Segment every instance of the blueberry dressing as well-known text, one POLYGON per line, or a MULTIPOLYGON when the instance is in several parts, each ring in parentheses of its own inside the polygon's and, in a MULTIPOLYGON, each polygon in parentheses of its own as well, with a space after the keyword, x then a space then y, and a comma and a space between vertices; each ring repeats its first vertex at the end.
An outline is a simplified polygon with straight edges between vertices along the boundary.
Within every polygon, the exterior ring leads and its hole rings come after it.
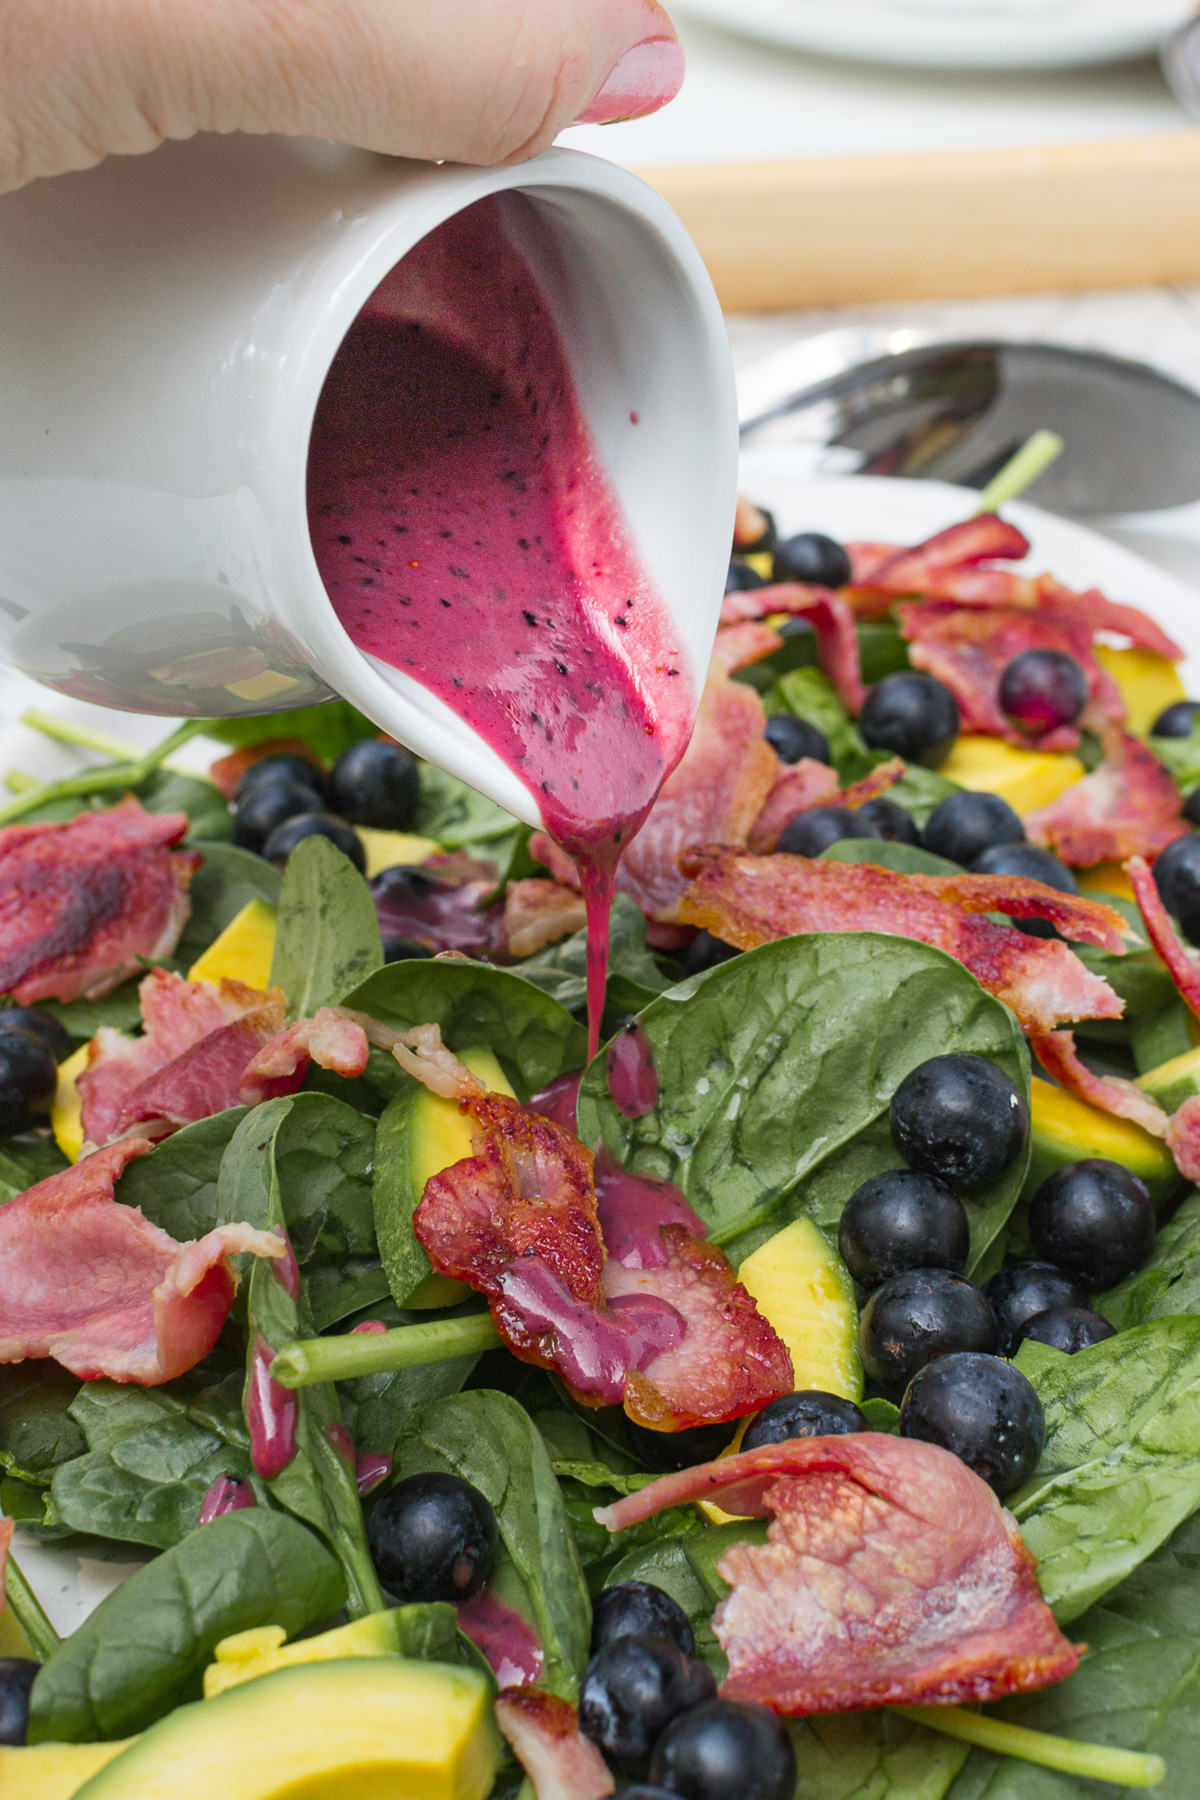
POLYGON ((250 1361, 250 1372, 245 1401, 245 1410, 250 1439, 251 1459, 256 1472, 265 1480, 272 1480, 284 1471, 297 1452, 298 1396, 275 1381, 269 1372, 274 1353, 261 1335, 256 1334, 250 1361))
POLYGON ((337 352, 318 404, 309 454, 309 523, 318 568, 338 617, 359 650, 409 675, 444 702, 488 743, 535 797, 547 832, 577 861, 588 913, 588 1002, 592 1052, 598 1045, 607 964, 608 916, 616 865, 686 745, 695 709, 695 684, 663 600, 637 558, 579 409, 563 346, 533 275, 510 234, 538 228, 527 202, 508 196, 481 202, 434 230, 377 288, 337 352))
POLYGON ((255 1494, 249 1483, 228 1475, 221 1475, 213 1482, 203 1497, 197 1523, 202 1526, 227 1513, 254 1507, 257 1503, 255 1494))
POLYGON ((485 1589, 469 1600, 457 1604, 458 1626, 484 1657, 495 1674, 501 1688, 537 1682, 543 1673, 544 1656, 533 1630, 520 1615, 497 1599, 485 1589))
POLYGON ((641 1024, 633 1019, 610 1043, 606 1057, 607 1084, 612 1101, 626 1117, 632 1119, 642 1117, 652 1111, 658 1099, 659 1081, 651 1047, 641 1024))

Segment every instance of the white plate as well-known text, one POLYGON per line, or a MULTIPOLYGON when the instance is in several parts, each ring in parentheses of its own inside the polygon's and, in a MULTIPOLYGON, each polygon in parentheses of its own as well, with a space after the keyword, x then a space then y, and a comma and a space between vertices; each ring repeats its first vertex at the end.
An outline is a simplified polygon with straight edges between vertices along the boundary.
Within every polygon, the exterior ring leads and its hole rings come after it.
POLYGON ((1192 16, 1194 0, 678 0, 678 9, 722 27, 796 48, 862 60, 918 66, 993 70, 1062 67, 1122 60, 1152 52, 1166 34, 1192 16))
MULTIPOLYGON (((805 471, 805 452, 785 446, 757 448, 742 455, 742 491, 772 511, 783 534, 815 529, 841 540, 873 540, 912 545, 970 514, 979 499, 973 491, 935 482, 856 476, 812 478, 805 471)), ((1048 571, 1073 588, 1099 587, 1112 599, 1140 606, 1181 644, 1188 656, 1181 672, 1190 691, 1200 694, 1200 596, 1170 574, 1088 529, 1019 502, 1003 509, 1031 540, 1030 572, 1048 571)), ((57 1628, 64 1635, 75 1629, 118 1582, 139 1566, 144 1557, 137 1546, 90 1544, 84 1553, 31 1543, 18 1532, 13 1548, 57 1628)), ((77 720, 143 744, 153 743, 172 723, 90 707, 25 683, 0 693, 1 698, 77 720)), ((11 720, 0 721, 0 774, 12 767, 11 748, 20 749, 22 766, 34 774, 46 770, 46 742, 11 720)), ((200 767, 212 748, 202 741, 191 766, 200 767)), ((62 772, 62 752, 54 750, 54 773, 62 772)))

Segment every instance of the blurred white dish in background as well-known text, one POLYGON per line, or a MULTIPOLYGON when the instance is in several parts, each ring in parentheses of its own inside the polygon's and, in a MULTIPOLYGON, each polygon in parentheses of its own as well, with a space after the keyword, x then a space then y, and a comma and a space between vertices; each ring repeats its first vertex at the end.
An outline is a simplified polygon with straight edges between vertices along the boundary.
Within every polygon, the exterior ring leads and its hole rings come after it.
POLYGON ((731 30, 797 48, 863 60, 926 67, 1001 71, 1072 66, 1124 60, 1153 52, 1165 36, 1194 14, 1194 0, 677 0, 677 10, 731 30))

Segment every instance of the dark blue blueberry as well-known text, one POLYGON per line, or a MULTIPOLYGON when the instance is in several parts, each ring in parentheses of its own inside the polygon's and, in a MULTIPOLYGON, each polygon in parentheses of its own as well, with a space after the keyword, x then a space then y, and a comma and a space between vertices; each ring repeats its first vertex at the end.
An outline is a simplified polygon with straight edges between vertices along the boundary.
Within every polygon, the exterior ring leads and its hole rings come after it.
POLYGON ((842 545, 828 536, 814 532, 805 532, 793 536, 778 544, 774 552, 773 567, 774 580, 779 583, 796 582, 836 589, 848 584, 851 579, 850 559, 842 545))
POLYGON ((31 1689, 40 1665, 35 1661, 23 1658, 0 1658, 0 1746, 22 1746, 26 1743, 31 1689))
POLYGON ((312 787, 295 782, 260 783, 249 791, 235 808, 232 830, 233 842, 239 847, 262 855, 269 836, 283 823, 299 815, 321 814, 325 801, 312 787))
POLYGON ((289 818, 275 828, 263 847, 262 856, 281 867, 286 862, 299 843, 309 836, 327 837, 353 864, 360 872, 365 873, 366 859, 362 843, 353 828, 340 819, 323 812, 305 812, 289 818))
POLYGON ((1021 1340, 1024 1325, 1037 1314, 1051 1308, 1087 1308, 1087 1293, 1060 1270, 1048 1262, 1024 1261, 1003 1268, 990 1278, 983 1289, 993 1309, 997 1324, 997 1353, 1004 1357, 1013 1357, 1021 1340))
POLYGON ((799 1438, 850 1434, 867 1430, 867 1422, 860 1408, 851 1401, 821 1390, 802 1390, 782 1397, 768 1404, 751 1422, 742 1438, 741 1449, 747 1451, 799 1438))
POLYGON ((1200 826, 1200 787, 1197 787, 1189 794, 1184 802, 1182 813, 1183 818, 1193 827, 1200 826))
POLYGON ((763 734, 782 762, 791 765, 805 758, 828 764, 832 762, 828 742, 823 733, 808 721, 788 713, 779 713, 768 717, 763 734))
POLYGON ((737 1421, 693 1427, 674 1432, 655 1431, 627 1419, 625 1423, 626 1438, 632 1452, 646 1467, 656 1472, 673 1472, 715 1459, 732 1439, 737 1428, 737 1421))
POLYGON ((330 795, 332 811, 352 824, 375 829, 406 832, 412 829, 421 797, 417 761, 407 749, 382 739, 363 739, 340 755, 330 774, 330 795))
POLYGON ((1103 1159, 1084 1159, 1057 1170, 1040 1185, 1030 1202, 1028 1220, 1030 1240, 1038 1259, 1054 1264, 1089 1292, 1102 1292, 1138 1270, 1150 1256, 1155 1234, 1155 1211, 1145 1184, 1123 1165, 1103 1159))
POLYGON ((717 1699, 675 1719, 656 1744, 648 1771, 651 1782, 686 1800, 793 1800, 797 1777, 795 1750, 785 1722, 763 1706, 717 1699))
POLYGON ((864 835, 876 834, 885 841, 914 845, 919 845, 919 832, 911 814, 901 805, 884 797, 879 797, 863 803, 857 810, 857 816, 861 824, 871 827, 871 832, 864 835))
POLYGON ((1034 1472, 1045 1445, 1046 1427, 1042 1405, 1028 1379, 1011 1364, 994 1355, 968 1352, 947 1355, 929 1363, 914 1376, 901 1402, 900 1435, 935 1444, 957 1456, 1002 1498, 1016 1490, 1034 1472))
POLYGON ((673 1719, 715 1696, 716 1682, 705 1664, 685 1654, 669 1637, 637 1633, 610 1640, 590 1659, 580 1686, 578 1710, 580 1730, 597 1745, 608 1762, 625 1772, 643 1769, 658 1739, 673 1719))
MULTIPOLYGON (((1025 842, 996 845, 980 854, 971 865, 971 872, 980 874, 1021 876, 1039 881, 1063 893, 1074 895, 1079 893, 1078 883, 1072 871, 1050 851, 1025 842)), ((1013 919, 1009 922, 1026 935, 1048 939, 1062 935, 1046 919, 1013 919)))
POLYGON ((406 1477, 390 1489, 371 1507, 367 1521, 369 1548, 380 1582, 399 1604, 466 1600, 479 1591, 489 1575, 498 1545, 498 1528, 495 1512, 487 1498, 474 1486, 451 1474, 428 1472, 406 1477))
POLYGON ((279 752, 258 759, 248 767, 240 779, 235 794, 235 805, 239 805, 256 787, 293 783, 308 786, 320 795, 323 805, 328 801, 327 778, 321 768, 299 753, 279 752))
POLYGON ((871 748, 886 750, 910 762, 934 768, 945 760, 959 735, 960 719, 957 704, 949 688, 933 677, 919 671, 903 670, 886 676, 869 691, 857 723, 862 737, 871 748))
POLYGON ((0 1012, 0 1034, 10 1031, 22 1031, 30 1033, 42 1041, 58 1064, 65 1060, 73 1053, 74 1043, 70 1035, 58 1019, 37 1007, 14 1006, 0 1012))
POLYGON ((1153 874, 1163 905, 1178 921, 1185 937, 1194 944, 1200 944, 1200 832, 1194 831, 1167 846, 1154 861, 1153 874))
POLYGON ((928 1060, 912 1071, 897 1088, 890 1106, 891 1141, 906 1164, 938 1178, 957 1192, 984 1187, 1002 1176, 1020 1156, 1028 1134, 1029 1118, 1025 1102, 1008 1075, 990 1060, 970 1053, 951 1053, 928 1060))
POLYGON ((791 819, 780 834, 776 847, 778 851, 812 858, 818 856, 833 843, 848 839, 876 838, 879 834, 857 811, 840 805, 829 805, 809 809, 791 819))
POLYGON ((768 585, 765 579, 749 565, 734 558, 729 564, 724 590, 726 594, 753 590, 768 585))
POLYGON ((1008 663, 1001 675, 998 692, 1000 709, 1021 730, 1035 737, 1075 722, 1083 712, 1088 698, 1087 679, 1081 666, 1068 654, 1053 649, 1035 648, 1019 654, 1008 663))
POLYGON ((662 1589, 645 1581, 629 1580, 603 1589, 593 1602, 591 1647, 594 1654, 611 1640, 630 1635, 651 1635, 670 1639, 686 1657, 695 1654, 694 1630, 681 1606, 662 1589))
POLYGON ((416 939, 399 935, 384 935, 382 939, 385 964, 412 959, 428 959, 433 957, 434 953, 430 946, 416 939))
POLYGON ((1062 1307, 1048 1309, 1035 1315, 1022 1326, 1021 1338, 1031 1340, 1072 1355, 1115 1335, 1115 1328, 1100 1315, 1087 1308, 1062 1307))
POLYGON ((1185 699, 1173 703, 1160 713, 1152 726, 1150 735, 1155 737, 1185 739, 1191 736, 1195 724, 1200 715, 1200 702, 1185 699))
POLYGON ((0 1030, 0 1136, 6 1136, 28 1124, 32 1115, 45 1114, 53 1101, 57 1086, 58 1072, 54 1057, 42 1038, 24 1030, 0 1030))
POLYGON ((732 959, 740 953, 736 947, 716 937, 706 930, 701 930, 689 946, 684 957, 684 966, 687 976, 698 974, 732 959))
POLYGON ((991 1308, 983 1292, 962 1276, 942 1269, 912 1270, 892 1278, 875 1290, 861 1315, 859 1337, 860 1358, 868 1375, 894 1397, 900 1395, 918 1371, 937 1358, 959 1351, 993 1352, 997 1331, 991 1308))
POLYGON ((948 796, 934 808, 922 833, 921 845, 931 853, 970 868, 985 851, 997 846, 1025 842, 1026 834, 1022 821, 1013 808, 998 795, 964 789, 948 796))
POLYGON ((969 1220, 961 1202, 944 1182, 913 1169, 885 1171, 861 1184, 844 1207, 839 1224, 838 1247, 856 1282, 871 1290, 893 1276, 916 1268, 943 1268, 959 1274, 965 1266, 970 1246, 969 1220))

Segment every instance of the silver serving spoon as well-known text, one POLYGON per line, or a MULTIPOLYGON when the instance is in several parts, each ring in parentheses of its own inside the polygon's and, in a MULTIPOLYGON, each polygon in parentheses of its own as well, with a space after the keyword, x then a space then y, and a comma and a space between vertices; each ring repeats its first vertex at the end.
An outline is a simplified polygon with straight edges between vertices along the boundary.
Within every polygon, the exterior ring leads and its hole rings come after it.
POLYGON ((1063 438, 1066 450, 1030 488, 1028 497, 1056 512, 1082 517, 1155 511, 1200 500, 1200 395, 1149 365, 1108 354, 1046 343, 935 339, 932 334, 864 326, 829 332, 792 344, 741 371, 738 386, 743 445, 806 444, 814 451, 814 472, 851 472, 939 479, 981 489, 1037 429, 1047 428, 1063 438))

